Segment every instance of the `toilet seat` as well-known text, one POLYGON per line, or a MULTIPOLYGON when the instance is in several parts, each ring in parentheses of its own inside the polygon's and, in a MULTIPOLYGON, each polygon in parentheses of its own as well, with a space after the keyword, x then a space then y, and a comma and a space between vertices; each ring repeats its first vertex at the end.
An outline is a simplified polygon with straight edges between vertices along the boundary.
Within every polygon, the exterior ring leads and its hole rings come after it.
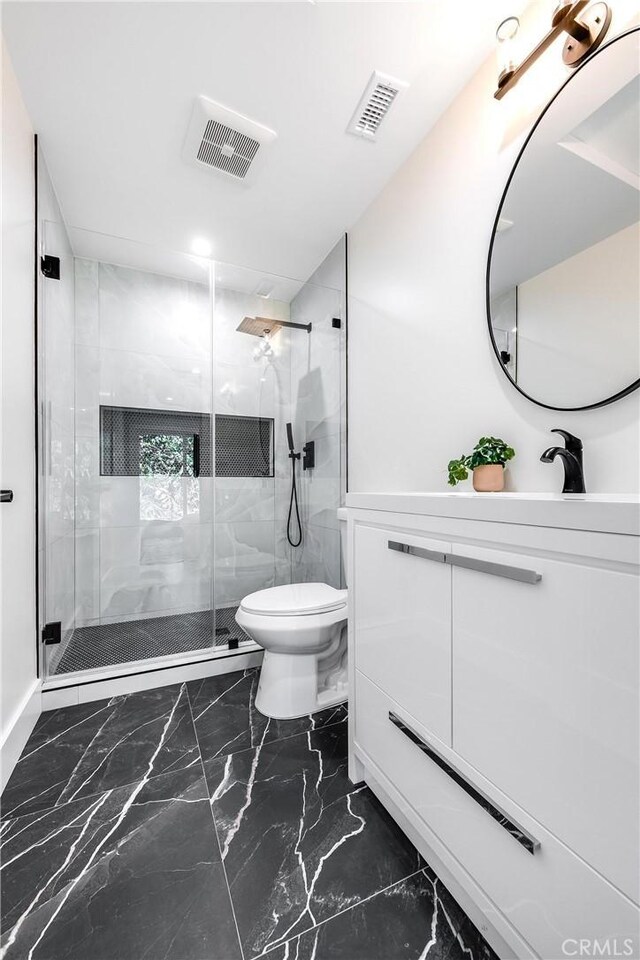
POLYGON ((301 583, 279 586, 258 591, 248 595, 241 602, 241 610, 249 614, 270 617, 292 617, 309 616, 341 609, 346 605, 348 595, 347 590, 339 590, 324 583, 301 583))

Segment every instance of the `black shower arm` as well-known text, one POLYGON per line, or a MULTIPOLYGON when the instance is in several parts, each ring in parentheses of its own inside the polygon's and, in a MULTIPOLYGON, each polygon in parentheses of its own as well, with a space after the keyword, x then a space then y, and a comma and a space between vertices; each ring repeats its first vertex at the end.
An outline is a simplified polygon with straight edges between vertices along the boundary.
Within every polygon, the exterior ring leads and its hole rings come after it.
POLYGON ((279 326, 288 328, 301 329, 306 330, 309 334, 312 330, 312 323, 305 324, 288 321, 280 320, 278 319, 276 322, 279 326))

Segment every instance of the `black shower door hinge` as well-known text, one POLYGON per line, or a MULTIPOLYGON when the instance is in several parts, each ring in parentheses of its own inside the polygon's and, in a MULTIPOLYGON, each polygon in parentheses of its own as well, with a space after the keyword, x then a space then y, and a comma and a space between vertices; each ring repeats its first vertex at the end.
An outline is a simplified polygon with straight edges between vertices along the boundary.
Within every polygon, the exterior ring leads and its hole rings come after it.
POLYGON ((47 255, 41 256, 41 271, 44 276, 50 279, 60 280, 60 258, 58 257, 47 255))
POLYGON ((57 644, 61 642, 61 621, 46 623, 42 630, 42 640, 46 645, 57 644))
POLYGON ((332 317, 332 327, 338 329, 340 329, 342 324, 341 323, 341 319, 339 318, 334 317, 333 319, 332 317))

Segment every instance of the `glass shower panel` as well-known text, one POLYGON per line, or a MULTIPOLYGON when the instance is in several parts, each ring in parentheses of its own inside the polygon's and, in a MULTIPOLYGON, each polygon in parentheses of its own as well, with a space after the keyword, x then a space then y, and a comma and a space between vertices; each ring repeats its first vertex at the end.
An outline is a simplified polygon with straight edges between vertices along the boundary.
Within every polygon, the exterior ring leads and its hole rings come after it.
POLYGON ((314 469, 303 471, 300 489, 301 505, 304 518, 304 536, 301 548, 291 550, 292 582, 325 582, 337 588, 345 585, 341 561, 340 532, 336 511, 343 502, 346 491, 346 316, 345 301, 346 279, 346 242, 343 238, 333 249, 291 301, 291 320, 313 324, 307 343, 297 337, 292 340, 291 366, 292 378, 292 406, 294 430, 301 444, 314 443, 314 469))
POLYGON ((54 224, 47 227, 47 242, 62 258, 62 280, 44 279, 40 344, 44 374, 40 382, 46 494, 41 565, 46 619, 61 623, 61 643, 47 646, 47 676, 58 676, 89 670, 138 669, 219 656, 256 647, 234 621, 238 605, 246 594, 274 585, 313 580, 341 586, 340 537, 336 515, 345 487, 345 248, 341 242, 307 281, 291 280, 54 224), (295 461, 302 538, 299 546, 295 512, 287 525, 293 486, 286 425, 290 423, 295 451, 307 456, 295 461))
POLYGON ((74 301, 74 261, 68 236, 63 222, 43 221, 39 227, 40 255, 52 258, 44 268, 51 276, 39 273, 38 358, 39 483, 39 635, 55 640, 60 639, 60 643, 42 642, 41 659, 45 673, 53 673, 75 626, 74 594, 75 512, 75 424, 74 369, 75 320, 74 301))
POLYGON ((345 338, 344 307, 345 252, 342 242, 306 283, 217 262, 214 313, 214 407, 216 418, 215 537, 215 596, 219 614, 231 619, 243 597, 257 590, 291 582, 319 580, 341 586, 340 541, 336 512, 344 492, 345 432, 344 386, 345 338), (303 457, 295 462, 302 540, 299 546, 295 510, 288 526, 291 499, 292 469, 286 426, 291 424, 296 453, 313 443, 316 466, 303 469, 303 457), (247 422, 252 423, 253 446, 240 436, 247 422), (239 447, 245 450, 245 458, 238 457, 239 447))
MULTIPOLYGON (((213 592, 213 470, 211 304, 211 264, 207 261, 73 228, 68 231, 75 254, 69 265, 75 296, 73 316, 73 362, 65 383, 75 409, 70 473, 73 548, 64 574, 72 583, 72 614, 48 673, 58 675, 191 655, 217 648, 213 592)), ((51 606, 58 590, 48 576, 44 591, 51 606)), ((54 318, 45 299, 44 326, 50 330, 54 318)), ((47 403, 54 392, 49 376, 44 387, 47 403)), ((52 353, 45 336, 45 353, 52 353)))

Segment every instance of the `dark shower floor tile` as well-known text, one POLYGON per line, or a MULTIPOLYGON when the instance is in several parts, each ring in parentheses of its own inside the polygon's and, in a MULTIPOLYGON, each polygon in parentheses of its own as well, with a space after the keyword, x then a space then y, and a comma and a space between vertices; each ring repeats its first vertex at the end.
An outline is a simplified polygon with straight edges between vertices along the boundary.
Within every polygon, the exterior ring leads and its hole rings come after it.
POLYGON ((266 718, 254 707, 260 674, 260 668, 252 668, 245 671, 189 682, 188 687, 200 749, 204 760, 209 760, 254 747, 259 744, 288 737, 324 726, 345 722, 347 717, 346 705, 342 704, 309 716, 285 721, 266 718))
POLYGON ((236 607, 216 609, 215 614, 215 636, 212 632, 214 623, 212 610, 76 628, 54 671, 56 675, 189 652, 218 647, 227 647, 230 641, 237 641, 237 645, 252 642, 235 621, 236 607))
POLYGON ((199 763, 200 758, 192 722, 186 684, 159 688, 88 704, 64 708, 42 714, 2 796, 2 816, 6 818, 42 809, 138 780, 143 776, 152 776, 199 763))
POLYGON ((299 720, 271 722, 255 711, 256 669, 181 685, 152 690, 43 714, 3 795, 2 854, 2 940, 5 960, 250 960, 260 954, 275 960, 374 960, 497 960, 474 926, 366 786, 355 790, 347 777, 347 712, 344 706, 299 720))

